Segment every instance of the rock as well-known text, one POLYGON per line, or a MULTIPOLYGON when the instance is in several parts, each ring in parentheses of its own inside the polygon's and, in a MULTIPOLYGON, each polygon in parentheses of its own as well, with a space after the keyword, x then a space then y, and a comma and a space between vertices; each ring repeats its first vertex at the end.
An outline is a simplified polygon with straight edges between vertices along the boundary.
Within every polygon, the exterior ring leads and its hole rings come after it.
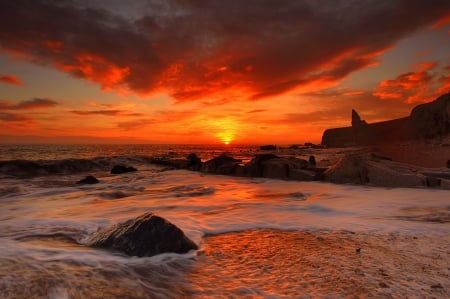
POLYGON ((253 159, 245 166, 247 175, 253 177, 262 177, 276 179, 312 180, 314 177, 314 173, 303 170, 307 167, 308 163, 306 160, 294 158, 289 158, 289 159, 277 157, 276 155, 270 154, 264 154, 262 155, 258 155, 253 159))
POLYGON ((309 165, 307 166, 312 167, 316 167, 316 160, 314 156, 312 154, 309 158, 308 163, 309 165))
POLYGON ((288 178, 289 180, 304 181, 309 181, 318 180, 319 178, 319 176, 317 172, 309 170, 303 169, 290 169, 289 177, 288 178))
POLYGON ((205 162, 201 167, 201 172, 218 174, 227 175, 232 175, 236 169, 237 167, 242 161, 226 155, 223 155, 216 157, 205 162))
POLYGON ((76 184, 95 184, 99 182, 99 180, 93 176, 89 175, 90 176, 87 176, 83 179, 79 180, 76 184))
POLYGON ((450 134, 450 94, 446 94, 441 96, 433 102, 422 104, 415 107, 412 111, 410 117, 412 128, 416 138, 438 138, 450 134))
POLYGON ((440 185, 441 189, 448 190, 450 190, 450 179, 441 179, 440 181, 440 185))
POLYGON ((105 248, 119 251, 128 255, 142 257, 155 255, 168 252, 181 253, 185 253, 189 251, 198 249, 198 246, 184 234, 182 230, 163 218, 150 213, 146 213, 138 217, 119 224, 101 229, 94 233, 89 239, 86 244, 91 247, 100 248, 105 248))
POLYGON ((444 288, 440 283, 436 283, 438 284, 431 285, 431 289, 444 289, 444 288))
POLYGON ((373 159, 370 153, 364 154, 356 154, 348 155, 342 158, 333 166, 324 172, 324 179, 329 182, 340 183, 363 184, 369 184, 377 186, 396 187, 410 187, 427 186, 427 181, 426 176, 422 174, 413 166, 387 160, 383 160, 373 159))
POLYGON ((356 111, 352 109, 352 121, 351 121, 353 133, 354 144, 359 145, 372 145, 376 143, 375 136, 373 129, 363 120, 361 120, 359 115, 356 111))
POLYGON ((340 159, 339 159, 337 163, 324 172, 324 180, 335 183, 340 183, 363 184, 368 183, 367 171, 364 167, 362 160, 367 158, 360 155, 347 155, 340 159))
POLYGON ((367 182, 371 184, 376 186, 395 187, 412 187, 427 186, 427 180, 425 176, 417 172, 417 169, 410 165, 387 161, 383 160, 379 161, 367 160, 365 163, 365 167, 367 170, 367 182))
POLYGON ((345 127, 341 128, 334 128, 325 130, 322 136, 321 144, 325 145, 327 147, 342 147, 354 145, 354 142, 353 131, 352 127, 345 127))
POLYGON ((278 159, 277 155, 271 154, 262 154, 260 155, 256 155, 250 162, 245 165, 246 173, 248 176, 253 177, 261 177, 263 176, 262 163, 269 160, 274 159, 278 159))
POLYGON ((192 153, 187 156, 187 160, 189 161, 189 166, 187 167, 191 170, 198 171, 201 169, 202 164, 201 159, 194 153, 192 153))
POLYGON ((434 177, 430 176, 427 176, 426 178, 426 182, 428 187, 437 187, 441 186, 441 179, 439 178, 434 177))
POLYGON ((264 146, 260 146, 260 150, 277 150, 277 146, 275 145, 262 145, 264 146))
POLYGON ((325 130, 322 137, 322 144, 328 147, 341 147, 353 145, 368 145, 376 143, 385 143, 409 140, 415 140, 427 138, 442 138, 450 135, 450 93, 441 96, 432 102, 416 106, 412 111, 410 116, 369 124, 362 120, 356 111, 352 110, 352 127, 334 128, 325 130))
POLYGON ((137 171, 137 169, 131 166, 127 167, 123 165, 115 165, 111 170, 111 174, 120 174, 124 173, 133 172, 137 171))

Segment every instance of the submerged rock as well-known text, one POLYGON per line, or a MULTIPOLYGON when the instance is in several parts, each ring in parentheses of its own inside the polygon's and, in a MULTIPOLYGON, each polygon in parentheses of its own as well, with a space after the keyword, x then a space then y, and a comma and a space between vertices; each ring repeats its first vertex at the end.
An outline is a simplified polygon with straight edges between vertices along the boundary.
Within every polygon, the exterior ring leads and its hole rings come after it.
POLYGON ((137 169, 131 166, 127 167, 123 165, 115 165, 111 170, 111 174, 119 174, 131 172, 136 172, 137 170, 137 169))
POLYGON ((119 251, 131 256, 139 256, 137 257, 151 256, 168 252, 181 253, 185 253, 193 249, 198 249, 198 246, 184 234, 182 230, 162 217, 157 216, 152 213, 146 213, 138 217, 119 224, 101 229, 93 234, 86 244, 89 246, 99 248, 106 248, 119 251))
POLYGON ((76 184, 95 184, 99 182, 99 180, 95 177, 91 175, 87 176, 83 179, 79 180, 76 184))

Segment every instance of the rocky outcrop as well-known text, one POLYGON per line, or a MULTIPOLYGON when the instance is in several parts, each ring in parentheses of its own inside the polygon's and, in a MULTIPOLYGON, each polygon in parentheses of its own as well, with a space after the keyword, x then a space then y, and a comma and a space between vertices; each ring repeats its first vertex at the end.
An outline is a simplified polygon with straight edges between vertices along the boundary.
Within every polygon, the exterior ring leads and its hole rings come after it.
POLYGON ((416 139, 438 138, 450 135, 450 94, 445 94, 434 101, 416 106, 408 117, 369 124, 362 120, 356 111, 352 109, 352 116, 351 127, 335 128, 325 130, 322 137, 322 144, 331 147, 342 147, 355 145, 362 146, 380 143, 416 139))
POLYGON ((189 166, 187 167, 191 170, 195 171, 199 171, 200 170, 202 166, 202 162, 200 158, 194 153, 192 153, 187 156, 187 160, 189 161, 189 166))
POLYGON ((410 117, 412 127, 414 133, 414 137, 419 138, 425 138, 429 139, 447 135, 450 134, 450 93, 440 97, 436 100, 432 102, 416 106, 412 111, 410 117))
POLYGON ((352 120, 353 140, 355 144, 362 145, 372 145, 376 143, 375 135, 373 131, 372 127, 369 126, 366 121, 362 120, 361 119, 359 115, 356 111, 352 109, 352 120))
MULTIPOLYGON (((410 187, 429 186, 429 179, 426 173, 423 173, 423 169, 410 165, 391 161, 388 159, 381 159, 371 153, 360 154, 348 155, 342 158, 333 166, 324 172, 324 180, 330 182, 336 183, 367 184, 376 186, 397 187, 410 187)), ((440 184, 435 181, 435 186, 440 184)), ((438 178, 436 176, 432 178, 438 178)))
POLYGON ((111 170, 111 174, 121 174, 131 172, 136 172, 137 170, 137 169, 131 166, 128 167, 123 165, 115 165, 111 170))
POLYGON ((242 161, 226 155, 222 155, 209 160, 202 164, 201 168, 201 172, 218 174, 227 175, 231 175, 235 174, 235 173, 239 167, 239 166, 242 161))
POLYGON ((277 179, 306 181, 317 180, 325 169, 315 167, 305 160, 296 158, 295 157, 285 158, 279 157, 273 154, 261 154, 255 156, 251 161, 244 165, 242 165, 242 161, 225 155, 217 157, 203 163, 200 171, 202 172, 214 174, 238 176, 243 177, 259 177, 277 179))
POLYGON ((301 180, 313 180, 315 173, 305 170, 309 163, 306 160, 294 158, 281 158, 272 154, 262 154, 257 156, 244 166, 246 174, 251 177, 261 177, 277 179, 295 179, 304 178, 301 180))
POLYGON ((197 245, 185 235, 181 229, 163 218, 150 213, 147 213, 138 217, 119 224, 101 229, 93 234, 86 243, 90 247, 110 249, 124 253, 127 255, 140 257, 151 256, 167 252, 182 253, 198 249, 197 245))
POLYGON ((0 161, 0 173, 10 176, 20 178, 25 178, 53 174, 73 173, 84 172, 93 170, 102 169, 102 165, 96 161, 84 159, 65 159, 61 160, 49 161, 41 160, 37 161, 21 160, 0 161))
POLYGON ((80 180, 75 183, 79 185, 86 184, 94 184, 99 183, 99 180, 95 177, 91 175, 90 175, 88 176, 87 176, 83 179, 80 180))
POLYGON ((262 145, 264 146, 260 146, 260 150, 277 150, 277 146, 275 145, 262 145))

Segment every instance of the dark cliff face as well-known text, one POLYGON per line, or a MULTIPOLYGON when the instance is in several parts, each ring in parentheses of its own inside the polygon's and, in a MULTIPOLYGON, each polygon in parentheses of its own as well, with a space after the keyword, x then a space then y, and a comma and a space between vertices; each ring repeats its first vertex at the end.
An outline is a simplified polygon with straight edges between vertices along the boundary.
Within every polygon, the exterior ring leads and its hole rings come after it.
POLYGON ((446 135, 450 133, 450 93, 440 97, 432 102, 416 106, 412 111, 410 117, 413 130, 416 138, 434 138, 446 135))
POLYGON ((362 120, 356 111, 352 109, 351 127, 327 129, 322 136, 322 144, 331 147, 341 147, 353 145, 370 145, 378 143, 416 139, 437 138, 450 135, 450 93, 441 96, 434 101, 416 106, 408 117, 369 124, 362 120))

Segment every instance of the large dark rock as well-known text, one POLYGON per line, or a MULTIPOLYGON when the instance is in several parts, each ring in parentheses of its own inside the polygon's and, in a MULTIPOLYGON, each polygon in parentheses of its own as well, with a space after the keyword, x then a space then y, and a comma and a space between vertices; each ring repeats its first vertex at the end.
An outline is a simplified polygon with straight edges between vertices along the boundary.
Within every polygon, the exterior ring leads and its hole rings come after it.
POLYGON ((137 170, 137 169, 131 166, 127 167, 123 165, 115 165, 111 170, 111 174, 119 174, 131 172, 136 172, 137 170))
POLYGON ((236 159, 232 157, 226 155, 223 155, 216 157, 205 162, 201 167, 201 171, 207 173, 219 174, 226 175, 232 175, 238 167, 242 160, 236 159))
POLYGON ((185 253, 189 251, 198 249, 197 245, 185 235, 181 229, 163 218, 150 213, 147 213, 138 217, 119 224, 101 229, 93 234, 87 242, 88 246, 99 248, 105 248, 119 251, 128 255, 142 257, 155 255, 168 252, 181 253, 185 253))
POLYGON ((353 133, 353 138, 354 144, 359 145, 372 145, 376 143, 375 136, 375 135, 372 128, 368 125, 366 121, 362 120, 361 119, 358 113, 354 110, 352 110, 352 121, 351 121, 353 133))
POLYGON ((450 134, 450 93, 442 96, 432 102, 419 105, 412 110, 410 117, 412 127, 416 138, 436 138, 450 134))
POLYGON ((441 138, 450 135, 450 93, 441 96, 434 101, 416 106, 412 111, 410 115, 411 116, 369 124, 360 118, 356 111, 352 110, 352 127, 334 128, 325 130, 322 137, 322 144, 331 147, 340 147, 354 145, 371 145, 377 143, 395 142, 398 141, 424 139, 441 138))
POLYGON ((258 155, 247 164, 245 166, 247 176, 256 177, 261 177, 277 179, 294 180, 313 180, 315 176, 314 172, 306 170, 308 163, 306 160, 294 158, 282 158, 272 154, 265 154, 261 155, 258 155))
POLYGON ((79 180, 76 184, 80 184, 78 185, 85 184, 95 184, 99 182, 99 180, 95 177, 91 175, 90 175, 88 176, 87 176, 83 179, 79 180))
POLYGON ((337 183, 364 184, 368 184, 377 186, 396 187, 412 187, 427 186, 427 177, 419 172, 417 167, 410 165, 377 158, 370 153, 354 154, 348 155, 340 159, 336 164, 325 171, 323 175, 325 180, 330 182, 337 183))
POLYGON ((202 162, 200 158, 194 153, 192 153, 187 156, 187 160, 189 161, 189 166, 187 167, 191 170, 198 171, 200 170, 202 166, 202 162))
POLYGON ((277 150, 277 146, 275 145, 262 145, 264 146, 260 146, 260 150, 277 150))

